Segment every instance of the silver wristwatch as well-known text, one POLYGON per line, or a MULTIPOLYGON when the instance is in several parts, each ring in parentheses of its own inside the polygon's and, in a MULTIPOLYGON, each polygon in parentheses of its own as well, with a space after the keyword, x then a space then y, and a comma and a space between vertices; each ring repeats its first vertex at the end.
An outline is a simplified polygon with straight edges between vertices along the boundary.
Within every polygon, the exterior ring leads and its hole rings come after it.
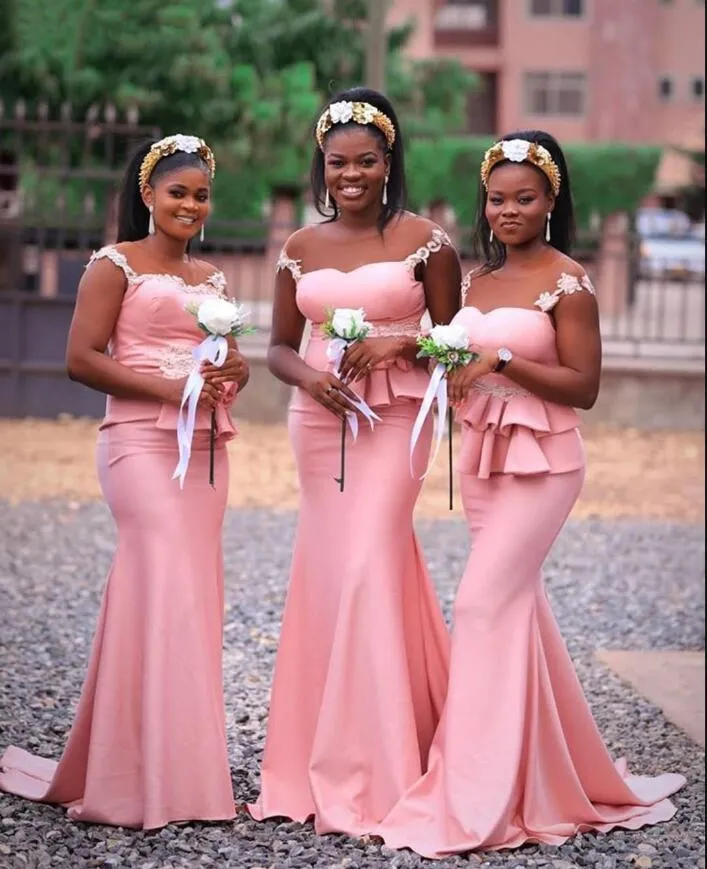
POLYGON ((494 373, 500 373, 513 358, 512 352, 507 347, 500 347, 497 352, 497 362, 493 369, 494 373))

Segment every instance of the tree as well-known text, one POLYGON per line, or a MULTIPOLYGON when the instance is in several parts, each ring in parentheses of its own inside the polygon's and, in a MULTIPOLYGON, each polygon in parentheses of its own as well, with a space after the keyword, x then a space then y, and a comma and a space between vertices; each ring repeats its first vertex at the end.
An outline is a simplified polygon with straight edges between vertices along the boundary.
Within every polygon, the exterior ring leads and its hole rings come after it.
MULTIPOLYGON (((214 144, 220 166, 242 177, 233 196, 264 199, 268 188, 300 186, 305 176, 311 148, 311 130, 320 104, 334 91, 362 82, 364 76, 366 0, 165 0, 51 0, 0 0, 7 8, 6 53, 0 64, 1 96, 48 102, 56 106, 68 100, 79 115, 95 104, 113 103, 120 109, 137 108, 142 122, 157 126, 165 133, 196 132, 214 144)), ((475 79, 456 62, 410 63, 401 52, 412 30, 410 25, 390 30, 388 36, 388 89, 407 128, 417 134, 436 135, 463 126, 465 98, 475 79)))

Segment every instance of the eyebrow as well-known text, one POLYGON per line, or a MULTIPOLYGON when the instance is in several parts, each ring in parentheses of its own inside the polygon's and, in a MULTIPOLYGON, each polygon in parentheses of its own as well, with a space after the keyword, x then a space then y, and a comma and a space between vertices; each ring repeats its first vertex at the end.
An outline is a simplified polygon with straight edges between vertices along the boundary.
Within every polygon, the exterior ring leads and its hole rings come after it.
MULTIPOLYGON (((534 193, 538 192, 536 188, 532 187, 524 187, 512 192, 519 193, 530 192, 534 193)), ((497 189, 491 188, 489 191, 489 196, 490 194, 504 192, 497 189)))
MULTIPOLYGON (((168 186, 173 187, 184 189, 188 189, 188 186, 180 182, 171 182, 168 186)), ((204 185, 196 189, 200 190, 209 190, 208 185, 204 185)))
MULTIPOLYGON (((372 156, 377 157, 378 155, 375 151, 371 150, 370 151, 364 152, 356 156, 359 160, 365 157, 372 156)), ((347 156, 336 152, 331 152, 327 154, 327 157, 334 157, 343 159, 347 156)))

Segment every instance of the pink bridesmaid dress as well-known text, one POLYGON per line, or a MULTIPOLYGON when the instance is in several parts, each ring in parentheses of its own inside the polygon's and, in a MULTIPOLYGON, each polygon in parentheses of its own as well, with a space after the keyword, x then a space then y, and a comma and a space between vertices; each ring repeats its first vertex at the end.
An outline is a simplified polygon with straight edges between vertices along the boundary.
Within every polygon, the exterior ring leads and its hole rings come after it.
MULTIPOLYGON (((313 816, 317 832, 363 833, 382 820, 402 794, 422 773, 444 699, 448 665, 448 634, 413 528, 413 510, 422 484, 410 474, 408 457, 411 429, 429 380, 425 368, 403 361, 376 369, 353 387, 381 418, 372 432, 362 418, 357 443, 347 440, 345 492, 333 480, 339 473, 340 421, 301 390, 296 392, 289 414, 289 429, 298 469, 301 499, 291 575, 275 669, 259 800, 249 809, 256 820, 282 815, 301 822, 313 816)), ((283 254, 278 267, 289 269, 295 278, 297 306, 313 325, 304 360, 315 369, 327 370, 327 342, 321 328, 330 307, 364 307, 374 335, 417 334, 425 307, 424 287, 415 279, 415 268, 449 240, 437 229, 428 244, 401 262, 372 262, 345 274, 331 267, 302 274, 302 265, 283 254)), ((420 475, 432 440, 428 426, 419 446, 420 475)))
MULTIPOLYGON (((148 829, 177 821, 230 819, 235 813, 226 743, 221 664, 223 595, 222 525, 227 497, 228 469, 225 442, 235 434, 226 405, 219 408, 214 490, 208 484, 210 414, 199 410, 191 460, 182 492, 172 474, 177 462, 176 407, 109 397, 98 440, 97 462, 102 489, 118 528, 117 550, 105 589, 84 685, 66 747, 58 764, 10 746, 0 760, 0 789, 29 799, 65 805, 72 820, 148 829)), ((121 252, 108 246, 95 253, 91 261, 106 257, 125 273, 127 288, 110 347, 112 357, 137 371, 181 378, 192 367, 191 350, 203 337, 183 305, 193 296, 224 295, 225 279, 219 272, 197 287, 171 275, 135 274, 121 252)))
MULTIPOLYGON (((462 498, 473 545, 455 601, 449 689, 441 721, 432 745, 427 772, 411 787, 376 831, 390 847, 408 847, 431 859, 476 849, 515 848, 526 842, 560 844, 579 831, 634 828, 669 820, 676 810, 667 797, 686 783, 681 775, 667 774, 652 778, 629 775, 623 761, 614 764, 597 729, 549 605, 541 575, 543 563, 578 497, 584 477, 585 458, 575 410, 539 399, 498 373, 482 377, 460 412, 462 439, 459 461, 462 498)), ((454 320, 467 327, 473 341, 483 346, 507 346, 521 358, 558 365, 553 322, 548 313, 568 292, 594 292, 588 279, 562 275, 554 292, 543 293, 533 309, 503 307, 484 313, 473 307, 463 307, 454 320)))

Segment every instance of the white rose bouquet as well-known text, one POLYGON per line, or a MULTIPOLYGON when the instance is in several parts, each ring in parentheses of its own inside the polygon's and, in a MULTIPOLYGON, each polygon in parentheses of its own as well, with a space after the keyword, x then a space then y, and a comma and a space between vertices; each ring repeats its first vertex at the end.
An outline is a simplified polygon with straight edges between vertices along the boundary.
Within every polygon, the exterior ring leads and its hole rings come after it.
POLYGON ((354 309, 346 308, 337 308, 328 310, 328 317, 322 327, 323 332, 332 340, 343 342, 347 345, 365 339, 369 334, 371 327, 365 318, 365 312, 363 308, 354 309))
POLYGON ((462 325, 453 323, 449 325, 438 325, 433 327, 428 334, 417 339, 417 344, 420 349, 417 358, 431 358, 442 364, 447 372, 460 365, 465 365, 479 356, 469 349, 469 336, 466 330, 462 325))
MULTIPOLYGON (((329 310, 327 319, 322 326, 322 331, 330 340, 327 350, 327 357, 333 366, 335 375, 340 378, 339 369, 346 350, 351 344, 364 340, 371 330, 370 324, 366 321, 364 309, 337 308, 329 310)), ((341 434, 340 467, 340 476, 335 478, 341 492, 344 492, 345 466, 346 427, 347 421, 355 442, 358 432, 358 420, 355 411, 350 411, 342 421, 341 434)), ((370 408, 364 400, 359 398, 353 403, 355 407, 368 421, 373 430, 375 421, 381 420, 370 408)))
MULTIPOLYGON (((172 478, 178 480, 182 489, 190 458, 198 402, 204 383, 201 368, 205 361, 218 367, 222 366, 228 354, 228 337, 236 338, 257 331, 247 325, 248 311, 238 303, 217 297, 207 297, 202 302, 190 301, 184 309, 196 317, 198 326, 208 336, 192 350, 194 365, 187 379, 180 404, 177 428, 179 459, 172 478)), ((214 469, 216 422, 215 411, 211 412, 209 482, 214 487, 214 469)))
POLYGON ((187 311, 195 315, 200 329, 209 336, 220 337, 232 336, 237 337, 255 332, 254 328, 247 326, 248 312, 241 304, 222 298, 206 298, 202 303, 190 302, 184 307, 187 311))
POLYGON ((448 372, 461 365, 466 365, 480 357, 470 349, 470 338, 464 326, 453 323, 448 325, 438 325, 433 327, 428 334, 418 337, 417 342, 419 348, 418 357, 434 359, 437 363, 434 369, 419 412, 412 430, 410 452, 410 470, 413 474, 412 460, 415 447, 426 418, 436 401, 438 413, 435 422, 435 451, 422 478, 426 476, 438 453, 442 440, 445 416, 448 422, 449 466, 449 510, 453 509, 452 445, 453 419, 452 409, 448 407, 446 376, 448 372))

